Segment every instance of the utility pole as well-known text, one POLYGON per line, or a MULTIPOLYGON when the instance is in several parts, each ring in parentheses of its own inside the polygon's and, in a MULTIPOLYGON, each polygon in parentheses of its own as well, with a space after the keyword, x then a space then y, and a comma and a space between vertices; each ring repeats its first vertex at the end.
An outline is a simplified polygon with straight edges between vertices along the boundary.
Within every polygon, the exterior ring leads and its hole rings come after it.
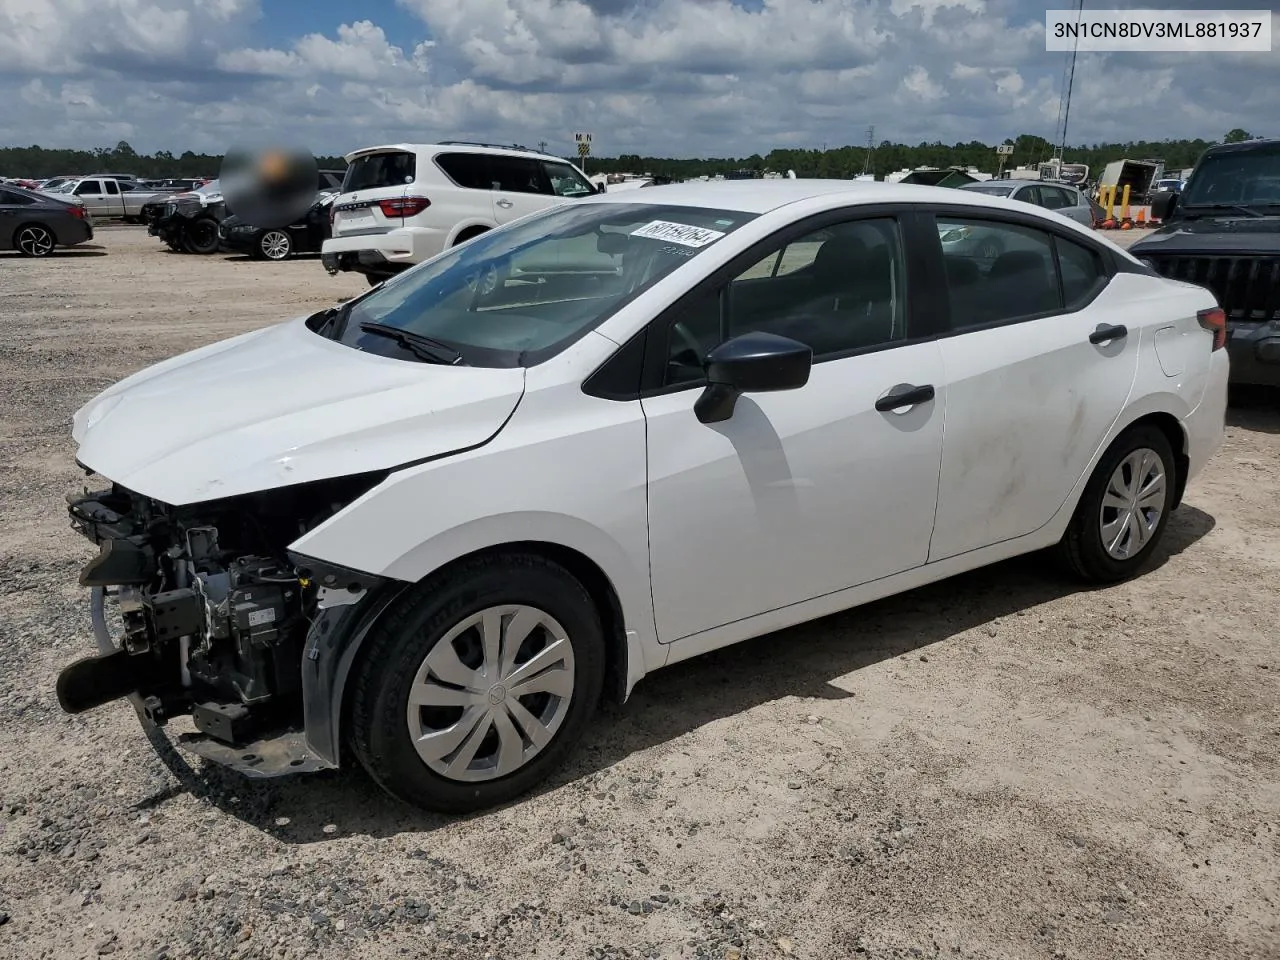
MULTIPOLYGON (((1077 30, 1074 46, 1064 74, 1064 80, 1060 103, 1059 120, 1056 140, 1053 152, 1054 159, 1061 163, 1065 150, 1070 106, 1078 48, 1079 34, 1077 30)), ((1076 0, 1077 26, 1080 22, 1084 0, 1076 0)))
POLYGON ((875 127, 873 125, 868 127, 867 134, 867 152, 864 161, 864 167, 862 173, 864 176, 871 173, 871 161, 874 148, 874 137, 875 127))
POLYGON ((538 145, 539 147, 539 152, 544 153, 546 152, 547 141, 541 140, 538 145))

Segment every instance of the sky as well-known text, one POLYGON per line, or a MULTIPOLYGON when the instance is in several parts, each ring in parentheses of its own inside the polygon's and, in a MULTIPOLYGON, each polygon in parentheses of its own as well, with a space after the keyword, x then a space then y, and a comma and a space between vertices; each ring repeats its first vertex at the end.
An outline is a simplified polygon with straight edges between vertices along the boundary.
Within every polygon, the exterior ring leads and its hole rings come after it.
MULTIPOLYGON (((871 125, 877 142, 998 141, 1025 133, 1054 138, 1066 54, 1045 52, 1045 7, 1071 8, 1067 0, 435 0, 0 0, 0 145, 93 148, 127 140, 137 151, 210 152, 265 139, 302 144, 317 154, 336 154, 376 143, 465 139, 534 145, 569 154, 575 130, 592 132, 595 155, 746 156, 776 148, 863 144, 871 125)), ((1256 54, 1079 54, 1067 140, 1077 143, 1199 137, 1211 140, 1238 126, 1256 134, 1280 135, 1280 48, 1256 54)), ((1090 1, 1089 8, 1212 8, 1227 0, 1090 1)), ((1255 0, 1240 7, 1277 7, 1255 0)))

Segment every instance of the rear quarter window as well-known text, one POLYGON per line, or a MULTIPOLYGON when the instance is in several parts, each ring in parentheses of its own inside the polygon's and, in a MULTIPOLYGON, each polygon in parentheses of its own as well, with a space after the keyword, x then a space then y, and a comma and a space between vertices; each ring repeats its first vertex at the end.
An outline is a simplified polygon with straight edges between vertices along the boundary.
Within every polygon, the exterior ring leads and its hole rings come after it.
POLYGON ((439 154, 434 161, 456 185, 467 189, 490 190, 493 186, 487 157, 483 155, 456 152, 439 154))
POLYGON ((416 176, 416 157, 413 153, 402 151, 389 151, 356 157, 347 168, 342 187, 344 193, 363 190, 405 185, 413 182, 416 176))

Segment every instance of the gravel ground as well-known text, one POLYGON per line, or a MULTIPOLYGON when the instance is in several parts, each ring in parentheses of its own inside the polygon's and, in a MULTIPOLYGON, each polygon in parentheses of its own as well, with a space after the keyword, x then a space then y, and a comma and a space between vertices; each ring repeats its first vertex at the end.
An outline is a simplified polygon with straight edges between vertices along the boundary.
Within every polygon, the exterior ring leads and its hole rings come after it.
POLYGON ((626 708, 606 710, 575 762, 545 790, 505 809, 461 821, 424 816, 395 805, 355 771, 259 786, 206 770, 194 789, 181 788, 154 757, 126 705, 73 718, 60 713, 52 689, 58 668, 91 649, 89 621, 76 573, 91 551, 66 525, 63 496, 79 484, 67 423, 74 409, 109 382, 164 356, 327 304, 365 288, 360 278, 328 278, 314 259, 279 264, 173 255, 137 228, 104 228, 98 246, 32 262, 0 254, 0 719, 7 736, 0 757, 0 958, 126 957, 733 958, 1273 958, 1280 957, 1280 657, 1275 649, 1280 612, 1280 409, 1272 397, 1232 411, 1225 449, 1189 491, 1152 570, 1133 583, 1081 594, 1036 559, 1007 563, 684 664, 644 680, 626 708))

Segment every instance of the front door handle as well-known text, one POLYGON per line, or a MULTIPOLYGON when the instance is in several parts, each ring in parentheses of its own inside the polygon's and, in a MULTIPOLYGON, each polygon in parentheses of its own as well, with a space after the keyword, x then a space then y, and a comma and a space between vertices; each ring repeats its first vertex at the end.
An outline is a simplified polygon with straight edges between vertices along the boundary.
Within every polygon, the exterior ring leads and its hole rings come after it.
POLYGON ((1123 339, 1127 336, 1127 327, 1123 325, 1101 325, 1090 334, 1088 339, 1091 344, 1098 345, 1106 342, 1123 339))
POLYGON ((508 199, 503 198, 496 201, 497 206, 501 207, 505 209, 513 207, 513 202, 508 199))
POLYGON ((915 405, 932 400, 935 395, 935 389, 933 385, 925 385, 917 386, 906 384, 893 388, 893 392, 876 400, 875 409, 880 412, 888 412, 901 408, 915 405))

